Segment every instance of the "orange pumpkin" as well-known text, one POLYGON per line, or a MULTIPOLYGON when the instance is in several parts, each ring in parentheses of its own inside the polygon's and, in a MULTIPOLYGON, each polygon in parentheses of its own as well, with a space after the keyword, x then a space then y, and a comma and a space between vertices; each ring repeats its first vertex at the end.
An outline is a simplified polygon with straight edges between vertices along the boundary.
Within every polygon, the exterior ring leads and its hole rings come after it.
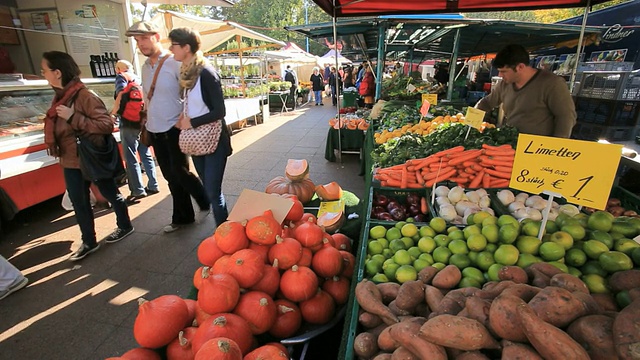
POLYGON ((302 180, 308 178, 309 166, 307 160, 301 159, 302 160, 293 159, 289 159, 285 168, 285 174, 287 178, 293 181, 297 181, 302 180))
POLYGON ((351 239, 345 235, 340 233, 336 233, 332 235, 332 236, 335 243, 335 247, 339 250, 351 251, 352 246, 351 243, 351 239))
POLYGON ((314 296, 318 287, 318 279, 315 273, 309 267, 294 265, 291 269, 287 270, 282 274, 280 284, 280 290, 285 297, 290 300, 295 302, 304 301, 314 296))
POLYGON ((230 273, 238 282, 239 286, 246 289, 256 284, 263 277, 264 262, 261 255, 253 250, 247 249, 243 249, 231 255, 230 259, 229 259, 230 273))
POLYGON ((295 334, 300 328, 302 321, 300 310, 296 304, 286 299, 279 299, 275 301, 277 312, 277 317, 273 325, 269 331, 270 334, 278 338, 287 338, 295 334))
POLYGON ((296 239, 290 238, 283 238, 278 235, 276 242, 269 250, 269 262, 274 264, 274 260, 278 259, 278 268, 284 270, 285 270, 296 264, 300 259, 302 255, 302 245, 296 239))
POLYGON ((303 320, 311 324, 324 324, 330 321, 333 317, 335 313, 335 302, 331 296, 326 292, 320 289, 318 289, 315 295, 307 300, 303 301, 299 304, 303 320))
POLYGON ((317 220, 317 225, 323 227, 325 231, 331 234, 338 230, 338 229, 344 225, 346 218, 343 212, 339 211, 340 212, 326 212, 321 215, 317 220))
POLYGON ((311 264, 313 254, 311 249, 303 247, 302 250, 302 255, 300 259, 296 265, 300 266, 304 266, 308 267, 312 265, 311 264))
POLYGON ((178 338, 174 339, 167 347, 166 351, 166 355, 168 360, 186 360, 193 359, 194 357, 191 344, 191 340, 198 328, 192 327, 188 327, 179 332, 178 338))
POLYGON ((214 235, 212 235, 201 242, 197 250, 197 256, 200 263, 207 266, 211 266, 221 257, 225 254, 223 251, 218 248, 214 235))
POLYGON ((343 258, 339 250, 331 246, 325 246, 314 254, 312 258, 312 268, 317 275, 323 278, 330 278, 339 275, 343 268, 343 258))
POLYGON ((216 228, 214 235, 216 244, 221 251, 227 254, 232 254, 239 250, 247 248, 249 244, 249 240, 246 235, 244 223, 232 221, 225 221, 216 228))
POLYGON ((104 360, 130 360, 134 359, 139 360, 161 360, 161 356, 155 351, 150 349, 144 348, 135 348, 125 352, 121 357, 111 357, 104 360))
POLYGON ((283 194, 289 194, 296 195, 300 201, 304 204, 311 200, 315 192, 315 185, 309 178, 297 181, 293 181, 283 176, 278 176, 269 182, 265 190, 266 193, 283 194))
POLYGON ((273 299, 266 293, 259 291, 249 291, 241 296, 239 301, 233 312, 247 321, 253 334, 256 335, 262 334, 268 331, 276 320, 277 312, 276 306, 273 299))
POLYGON ((322 289, 330 295, 338 305, 344 304, 348 301, 350 289, 350 282, 348 278, 336 276, 332 278, 325 281, 322 286, 322 289))
POLYGON ((355 267, 356 258, 355 257, 352 253, 348 252, 349 251, 340 250, 340 252, 343 258, 343 269, 341 274, 340 275, 347 278, 352 278, 355 267))
POLYGON ((273 345, 267 344, 256 349, 251 352, 245 356, 243 360, 264 360, 268 359, 273 360, 287 360, 289 359, 288 355, 279 348, 273 345))
POLYGON ((218 337, 209 340, 202 345, 196 354, 194 360, 208 360, 212 359, 221 360, 243 360, 242 352, 236 342, 228 338, 222 337, 218 337))
POLYGON ((192 299, 184 299, 184 301, 188 308, 189 316, 189 317, 185 326, 192 326, 195 317, 197 305, 197 301, 192 299))
POLYGON ((295 226, 293 230, 295 239, 299 241, 304 247, 312 248, 322 243, 323 235, 324 232, 321 227, 316 224, 310 217, 307 221, 299 225, 295 226))
MULTIPOLYGON (((241 354, 248 353, 253 346, 254 338, 248 323, 244 319, 237 315, 229 313, 221 313, 209 318, 199 326, 192 340, 192 348, 196 355, 206 342, 217 337, 225 337, 234 341, 240 349, 241 354)), ((208 359, 219 359, 215 357, 205 358, 208 359)))
POLYGON ((332 201, 339 200, 343 194, 343 190, 337 182, 334 181, 324 185, 319 185, 315 187, 315 191, 318 197, 323 201, 332 201))
POLYGON ((139 304, 138 313, 134 323, 134 338, 140 346, 153 349, 162 347, 170 343, 187 324, 189 316, 189 311, 187 306, 183 299, 175 295, 164 295, 150 301, 141 298, 138 300, 139 304))
POLYGON ((265 264, 263 270, 263 275, 259 282, 252 286, 249 290, 261 291, 267 294, 272 297, 275 297, 279 287, 280 279, 280 273, 277 264, 272 265, 268 264, 265 264))
POLYGON ((234 308, 237 303, 240 296, 240 287, 237 280, 232 276, 228 274, 211 274, 207 271, 203 269, 203 280, 197 298, 198 305, 201 309, 210 314, 215 314, 230 311, 234 308))
POLYGON ((276 238, 281 232, 281 225, 275 219, 271 210, 266 210, 263 215, 254 217, 247 222, 245 229, 247 237, 254 242, 263 245, 271 245, 276 242, 276 238))

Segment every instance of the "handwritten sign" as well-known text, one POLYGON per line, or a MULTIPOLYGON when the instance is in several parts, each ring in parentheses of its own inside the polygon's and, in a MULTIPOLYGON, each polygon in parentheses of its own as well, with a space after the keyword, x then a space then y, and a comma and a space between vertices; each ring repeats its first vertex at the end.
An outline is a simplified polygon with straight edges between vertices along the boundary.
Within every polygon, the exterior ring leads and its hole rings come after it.
POLYGON ((480 129, 484 120, 485 115, 485 111, 480 110, 472 107, 468 107, 466 115, 465 114, 464 124, 468 125, 477 129, 480 129))
POLYGON ((622 145, 608 144, 602 144, 594 142, 540 136, 524 134, 519 134, 513 169, 509 187, 537 194, 546 190, 557 193, 566 198, 568 202, 598 209, 604 209, 611 189, 621 156, 622 145))
POLYGON ((437 105, 437 94, 422 94, 422 102, 428 101, 430 104, 434 106, 437 105))
POLYGON ((409 93, 410 93, 414 92, 417 88, 413 85, 412 84, 408 84, 406 88, 409 93))
POLYGON ((422 116, 422 117, 426 117, 428 114, 430 106, 431 105, 429 101, 423 101, 422 106, 421 104, 420 112, 422 116))
POLYGON ((345 207, 345 203, 341 198, 340 200, 334 201, 325 202, 321 202, 319 208, 317 215, 317 217, 319 217, 326 213, 335 213, 344 212, 345 207))

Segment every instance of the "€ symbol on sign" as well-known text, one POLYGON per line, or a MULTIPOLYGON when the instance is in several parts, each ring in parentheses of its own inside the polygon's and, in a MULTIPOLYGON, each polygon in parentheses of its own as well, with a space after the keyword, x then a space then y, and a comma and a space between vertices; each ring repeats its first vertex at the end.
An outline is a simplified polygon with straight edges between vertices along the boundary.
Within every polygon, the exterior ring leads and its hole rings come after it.
POLYGON ((555 181, 551 184, 554 188, 558 189, 562 189, 559 185, 563 182, 565 181, 561 179, 560 179, 555 181))

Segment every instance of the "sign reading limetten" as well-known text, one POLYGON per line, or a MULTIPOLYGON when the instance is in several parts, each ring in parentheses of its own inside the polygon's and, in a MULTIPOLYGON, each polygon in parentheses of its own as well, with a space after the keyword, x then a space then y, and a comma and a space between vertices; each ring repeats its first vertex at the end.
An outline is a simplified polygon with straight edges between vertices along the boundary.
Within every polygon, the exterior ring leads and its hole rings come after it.
POLYGON ((509 187, 536 194, 546 190, 561 194, 568 202, 598 209, 604 209, 611 189, 621 156, 622 145, 604 144, 593 142, 523 134, 519 134, 513 169, 509 187))

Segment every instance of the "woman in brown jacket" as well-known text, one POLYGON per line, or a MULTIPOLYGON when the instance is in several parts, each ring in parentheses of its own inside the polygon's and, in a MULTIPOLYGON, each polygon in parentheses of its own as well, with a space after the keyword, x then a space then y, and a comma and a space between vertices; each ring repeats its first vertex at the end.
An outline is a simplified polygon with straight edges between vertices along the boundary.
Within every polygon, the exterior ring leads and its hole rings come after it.
MULTIPOLYGON (((96 251, 100 246, 96 239, 93 211, 90 202, 89 181, 84 178, 80 168, 80 161, 77 154, 76 132, 98 146, 105 144, 106 135, 110 136, 114 128, 114 123, 102 100, 80 81, 80 69, 71 56, 64 52, 52 51, 44 53, 41 63, 41 73, 56 92, 44 121, 45 141, 50 155, 58 158, 63 170, 66 188, 74 208, 76 218, 82 234, 82 246, 70 257, 70 261, 77 261, 96 251)), ((126 203, 116 184, 115 178, 95 181, 102 195, 111 203, 116 215, 118 228, 103 240, 108 243, 117 242, 135 231, 129 217, 126 203)))

